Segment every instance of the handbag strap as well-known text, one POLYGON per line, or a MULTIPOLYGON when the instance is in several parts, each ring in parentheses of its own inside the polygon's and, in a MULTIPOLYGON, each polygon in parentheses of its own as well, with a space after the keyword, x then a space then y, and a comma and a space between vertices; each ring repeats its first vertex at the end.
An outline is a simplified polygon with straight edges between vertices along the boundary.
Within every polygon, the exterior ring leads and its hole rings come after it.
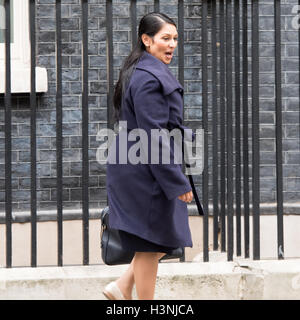
POLYGON ((193 194, 195 199, 198 210, 199 215, 203 216, 204 214, 204 212, 199 200, 196 190, 192 176, 193 175, 188 175, 192 189, 193 194))
MULTIPOLYGON (((194 196, 198 211, 199 215, 202 216, 204 215, 204 212, 198 197, 194 183, 192 175, 188 175, 189 180, 191 185, 193 194, 194 196)), ((184 160, 184 156, 185 146, 183 140, 182 143, 183 158, 184 160)), ((188 167, 190 167, 190 165, 188 164, 184 164, 188 167)))

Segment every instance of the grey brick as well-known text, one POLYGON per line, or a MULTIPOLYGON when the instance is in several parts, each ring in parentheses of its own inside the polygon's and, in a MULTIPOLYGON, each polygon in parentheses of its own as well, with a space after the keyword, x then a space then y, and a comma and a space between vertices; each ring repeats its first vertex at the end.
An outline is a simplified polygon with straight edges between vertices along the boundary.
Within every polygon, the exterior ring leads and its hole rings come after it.
POLYGON ((39 31, 37 34, 37 41, 42 42, 54 42, 55 40, 55 31, 39 31))
POLYGON ((200 17, 195 17, 197 18, 186 18, 185 21, 185 29, 194 29, 201 28, 201 22, 199 18, 200 17))
POLYGON ((76 69, 63 69, 62 72, 62 77, 63 81, 79 81, 80 79, 80 70, 76 69))
POLYGON ((284 104, 285 106, 285 110, 290 111, 295 111, 299 110, 299 100, 294 98, 291 98, 287 99, 283 99, 284 104))
POLYGON ((286 125, 285 128, 285 137, 288 138, 298 138, 299 136, 299 127, 294 125, 286 125))
POLYGON ((64 149, 63 152, 63 161, 80 161, 81 159, 81 150, 72 148, 74 149, 64 149))
POLYGON ((106 57, 104 56, 91 56, 89 60, 89 64, 91 68, 100 67, 105 67, 107 64, 106 57))
MULTIPOLYGON (((27 177, 30 173, 30 163, 13 163, 12 166, 12 175, 15 177, 27 177)), ((1 173, 1 169, 0 171, 1 173)))
POLYGON ((40 30, 55 31, 55 18, 39 18, 41 19, 37 19, 37 24, 40 30))
POLYGON ((90 82, 90 93, 93 94, 93 93, 98 94, 103 94, 107 92, 107 89, 106 84, 107 83, 103 82, 97 81, 99 82, 90 82))
POLYGON ((38 190, 37 193, 37 201, 50 201, 51 199, 50 194, 50 190, 38 190))
POLYGON ((70 108, 74 109, 75 108, 79 108, 81 104, 79 96, 74 96, 75 95, 71 96, 63 96, 63 103, 64 109, 66 108, 70 108))
POLYGON ((50 163, 37 163, 37 175, 40 177, 46 176, 50 176, 51 174, 50 168, 50 163))
POLYGON ((102 174, 106 173, 106 169, 105 165, 102 165, 100 164, 96 161, 90 161, 90 173, 91 175, 102 174))
POLYGON ((96 42, 105 41, 106 39, 106 32, 104 31, 96 31, 90 30, 89 33, 89 41, 92 42, 96 42))
POLYGON ((300 144, 299 139, 284 139, 282 144, 283 150, 283 151, 298 150, 300 151, 300 144))
POLYGON ((264 178, 260 179, 260 186, 261 190, 274 191, 276 191, 276 179, 274 178, 264 178))
POLYGON ((91 55, 98 55, 98 43, 89 43, 88 48, 88 54, 91 55))
POLYGON ((184 78, 187 80, 191 80, 195 79, 200 80, 201 78, 201 70, 198 68, 185 68, 184 73, 184 78))
POLYGON ((57 179, 55 178, 40 178, 40 188, 46 189, 47 188, 55 188, 57 185, 57 179))
POLYGON ((63 30, 78 30, 79 28, 79 18, 62 18, 61 21, 61 25, 63 30))
POLYGON ((70 42, 70 38, 71 34, 70 30, 66 31, 62 30, 61 35, 62 43, 68 43, 70 42))
POLYGON ((30 199, 30 191, 28 190, 13 190, 12 193, 12 199, 13 197, 14 201, 18 201, 22 202, 23 201, 28 201, 26 200, 30 199))
MULTIPOLYGON (((63 201, 68 201, 73 200, 70 197, 70 190, 68 189, 63 189, 62 200, 63 201)), ((57 201, 57 190, 55 189, 51 189, 51 195, 49 195, 49 199, 44 199, 49 201, 51 199, 53 201, 57 201)), ((76 200, 78 200, 77 198, 76 200)))
POLYGON ((260 152, 260 163, 263 164, 275 164, 276 158, 276 154, 273 152, 266 152, 262 151, 264 152, 260 152))
POLYGON ((37 0, 37 3, 40 4, 55 4, 56 0, 37 0))
MULTIPOLYGON (((123 30, 131 30, 130 27, 130 19, 126 17, 127 18, 122 18, 121 16, 118 20, 118 29, 123 30)), ((102 27, 103 27, 102 23, 103 24, 105 23, 105 19, 100 20, 101 22, 100 29, 102 25, 102 27)))
POLYGON ((283 176, 286 177, 297 177, 299 174, 299 165, 295 164, 296 165, 287 164, 289 165, 285 164, 287 165, 283 165, 283 176))
MULTIPOLYGON (((61 17, 64 18, 69 18, 70 16, 70 5, 68 5, 62 4, 61 7, 61 17)), ((72 15, 73 17, 73 14, 72 15)))
POLYGON ((263 177, 271 177, 275 176, 275 166, 260 166, 260 176, 263 177))
POLYGON ((287 72, 286 75, 286 79, 285 83, 288 84, 296 84, 294 85, 298 84, 299 80, 299 74, 296 72, 287 72))
POLYGON ((292 85, 288 84, 290 85, 282 85, 282 95, 288 97, 293 97, 297 96, 297 93, 299 93, 299 85, 292 85))
POLYGON ((105 16, 106 14, 106 10, 105 5, 101 5, 97 4, 99 5, 90 5, 89 8, 89 15, 90 17, 94 17, 105 16))
POLYGON ((20 178, 19 181, 19 187, 22 189, 30 189, 31 187, 31 178, 20 178))
POLYGON ((283 123, 290 124, 298 124, 299 122, 299 112, 294 112, 290 111, 292 112, 283 112, 282 117, 283 123))
MULTIPOLYGON (((38 45, 38 49, 37 54, 40 55, 54 55, 56 51, 55 44, 53 43, 39 43, 38 45)), ((40 59, 39 61, 41 61, 40 59)))
POLYGON ((46 136, 56 136, 56 125, 54 124, 39 124, 37 127, 37 135, 45 137, 46 136))
POLYGON ((18 161, 23 162, 30 162, 31 160, 31 153, 28 151, 18 151, 18 161))
POLYGON ((160 11, 164 13, 170 17, 172 18, 176 18, 178 14, 177 8, 178 7, 173 5, 167 4, 165 4, 161 3, 160 7, 160 11))
POLYGON ((300 153, 298 149, 298 152, 287 152, 286 155, 286 163, 289 164, 299 164, 300 158, 300 153))
POLYGON ((285 58, 282 62, 282 71, 293 71, 297 70, 297 69, 299 66, 299 61, 297 59, 285 58))
POLYGON ((69 135, 73 136, 74 135, 78 135, 79 133, 80 128, 80 124, 78 123, 64 123, 63 126, 63 134, 65 135, 69 135))
POLYGON ((70 200, 73 201, 81 201, 82 199, 82 189, 71 189, 70 192, 70 200))
POLYGON ((64 43, 66 44, 62 44, 62 54, 67 55, 80 55, 81 53, 81 47, 79 43, 64 43))
POLYGON ((75 176, 81 176, 82 172, 82 164, 77 162, 72 162, 71 160, 70 165, 70 175, 75 176))
POLYGON ((260 132, 259 134, 260 138, 274 138, 275 136, 275 126, 267 125, 269 126, 265 125, 261 125, 260 128, 260 132))
POLYGON ((55 16, 55 6, 50 4, 46 5, 41 5, 37 6, 36 11, 36 16, 39 18, 50 18, 55 16))
POLYGON ((56 161, 56 151, 52 150, 40 150, 38 153, 39 156, 37 157, 38 161, 56 161))
MULTIPOLYGON (((69 142, 70 137, 68 136, 63 136, 62 143, 62 148, 65 149, 63 148, 68 148, 70 147, 69 142)), ((52 148, 50 149, 56 149, 56 137, 54 138, 50 138, 51 140, 51 147, 48 149, 52 148)))
MULTIPOLYGON (((124 5, 120 6, 115 5, 114 7, 113 5, 113 14, 114 16, 123 17, 128 17, 129 15, 129 5, 124 5)), ((127 2, 125 3, 127 4, 127 2)))
POLYGON ((275 151, 275 140, 271 139, 260 139, 260 148, 265 151, 275 151))
POLYGON ((294 192, 283 192, 283 195, 284 201, 291 202, 295 202, 299 200, 300 196, 300 192, 296 192, 298 191, 294 192))
POLYGON ((260 193, 260 200, 262 203, 267 202, 274 202, 276 199, 276 194, 275 192, 267 191, 266 192, 262 190, 260 193))
POLYGON ((260 112, 260 123, 267 124, 275 124, 275 120, 274 113, 270 112, 260 112))
POLYGON ((70 84, 70 88, 69 93, 72 95, 81 94, 82 92, 82 83, 80 82, 70 82, 72 83, 68 83, 70 84))
POLYGON ((288 178, 284 179, 284 188, 286 191, 290 191, 294 192, 300 190, 300 178, 288 178))
POLYGON ((185 100, 184 102, 185 106, 191 107, 200 106, 202 103, 202 96, 201 96, 197 94, 186 94, 185 96, 185 100))
POLYGON ((69 31, 68 33, 70 37, 70 41, 73 42, 81 42, 82 40, 82 35, 80 30, 77 30, 73 31, 69 31))
POLYGON ((73 67, 81 68, 82 64, 82 61, 81 56, 71 56, 70 59, 71 63, 70 66, 73 67))
POLYGON ((82 136, 71 136, 70 139, 70 148, 81 148, 82 146, 82 136))
POLYGON ((77 109, 78 110, 67 110, 63 111, 63 118, 65 122, 81 122, 82 118, 82 111, 77 109))
POLYGON ((287 44, 285 45, 286 49, 286 53, 287 57, 293 57, 297 58, 299 54, 298 46, 296 45, 291 44, 287 44))
MULTIPOLYGON (((48 165, 49 165, 50 169, 49 170, 49 176, 57 176, 57 163, 55 162, 51 162, 51 166, 49 163, 43 163, 41 164, 48 165)), ((63 176, 65 177, 70 175, 70 163, 68 162, 64 162, 63 165, 63 176)), ((44 174, 44 176, 47 176, 47 174, 44 174)))
POLYGON ((91 110, 90 113, 90 122, 94 122, 105 121, 107 120, 107 110, 105 109, 99 109, 97 110, 91 110))

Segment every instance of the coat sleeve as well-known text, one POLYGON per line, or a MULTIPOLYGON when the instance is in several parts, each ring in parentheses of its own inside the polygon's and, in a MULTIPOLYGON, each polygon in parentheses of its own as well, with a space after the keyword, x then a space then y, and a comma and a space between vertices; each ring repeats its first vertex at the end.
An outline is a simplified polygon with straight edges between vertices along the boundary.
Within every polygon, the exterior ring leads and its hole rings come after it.
MULTIPOLYGON (((150 143, 151 129, 167 129, 169 117, 169 107, 165 97, 161 92, 160 83, 157 79, 151 76, 148 76, 141 78, 132 95, 133 99, 135 113, 138 127, 145 130, 147 132, 148 140, 148 151, 150 143)), ((191 186, 187 178, 182 171, 181 165, 172 163, 172 157, 174 157, 172 147, 171 150, 171 164, 165 164, 161 163, 155 164, 151 164, 150 152, 148 155, 149 166, 152 173, 164 192, 167 198, 170 200, 174 199, 183 194, 192 190, 191 186)), ((159 151, 161 154, 161 149, 164 148, 163 143, 159 141, 159 151)))

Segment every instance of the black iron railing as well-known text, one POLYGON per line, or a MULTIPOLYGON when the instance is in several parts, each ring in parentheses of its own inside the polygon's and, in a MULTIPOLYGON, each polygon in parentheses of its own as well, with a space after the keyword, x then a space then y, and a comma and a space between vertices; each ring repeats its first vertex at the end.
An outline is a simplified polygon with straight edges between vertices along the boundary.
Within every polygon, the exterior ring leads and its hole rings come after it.
MULTIPOLYGON (((242 235, 244 239, 244 258, 249 258, 249 244, 251 237, 253 242, 253 259, 260 259, 260 146, 259 141, 260 123, 259 112, 260 108, 259 81, 259 1, 203 0, 201 7, 201 52, 202 126, 204 130, 204 170, 202 176, 202 199, 204 212, 203 223, 203 261, 209 261, 209 215, 213 215, 213 248, 227 253, 228 261, 233 260, 235 241, 237 257, 241 255, 242 235), (251 45, 251 97, 248 96, 248 50, 251 45), (252 191, 249 187, 250 172, 249 144, 252 140, 252 191), (248 9, 251 5, 251 43, 248 38, 248 9), (251 121, 252 135, 248 136, 249 128, 249 98, 251 98, 251 121), (209 205, 209 178, 212 182, 212 211, 209 205), (250 211, 253 219, 253 232, 250 236, 249 227, 250 211), (208 83, 212 83, 212 102, 208 98, 209 92, 208 83), (209 135, 212 135, 212 151, 209 150, 209 135), (209 158, 211 161, 211 179, 209 175, 209 158), (236 239, 234 239, 234 228, 236 228, 236 239), (242 214, 245 219, 242 227, 242 214), (217 239, 220 232, 220 245, 217 239), (212 114, 211 120, 208 113, 212 114)), ((89 87, 88 70, 89 66, 88 39, 88 0, 81 0, 82 66, 82 206, 83 238, 83 265, 89 264, 89 133, 89 87)), ((10 0, 5 0, 5 92, 4 96, 5 108, 5 200, 6 246, 6 267, 12 267, 12 156, 11 111, 12 101, 11 86, 10 29, 10 0)), ((275 60, 276 146, 277 243, 278 259, 283 259, 284 248, 283 237, 283 184, 282 161, 282 108, 281 85, 281 1, 274 0, 275 60)), ((57 183, 57 207, 58 249, 57 265, 63 266, 63 146, 62 117, 63 103, 61 1, 56 0, 56 23, 55 27, 56 39, 56 129, 57 183)), ((29 0, 31 56, 30 127, 31 159, 31 267, 37 266, 37 205, 36 114, 37 98, 35 89, 36 45, 36 1, 29 0)), ((107 84, 107 127, 113 128, 114 59, 113 46, 113 1, 106 1, 107 84)), ((184 85, 184 40, 185 2, 178 0, 178 32, 179 36, 178 57, 178 79, 184 85)), ((133 46, 137 40, 137 1, 130 1, 130 22, 133 46)), ((154 0, 154 10, 159 11, 160 5, 159 0, 154 0)))

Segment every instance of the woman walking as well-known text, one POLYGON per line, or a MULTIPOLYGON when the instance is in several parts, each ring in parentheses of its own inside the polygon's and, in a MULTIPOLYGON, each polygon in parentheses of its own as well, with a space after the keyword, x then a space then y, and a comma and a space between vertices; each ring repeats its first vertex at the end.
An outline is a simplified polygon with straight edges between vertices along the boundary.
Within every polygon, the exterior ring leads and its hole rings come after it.
MULTIPOLYGON (((106 184, 110 211, 109 223, 112 228, 119 230, 124 250, 136 252, 128 269, 119 279, 107 285, 103 292, 108 299, 132 299, 132 290, 135 283, 138 300, 153 300, 154 296, 158 265, 159 259, 172 250, 179 247, 192 247, 192 242, 188 219, 187 203, 192 201, 193 195, 189 181, 182 171, 181 165, 172 163, 168 164, 152 164, 149 156, 147 164, 141 163, 133 164, 129 162, 112 164, 107 163, 107 180, 106 184)), ((120 72, 114 95, 114 111, 116 121, 126 121, 128 131, 138 128, 146 131, 150 146, 151 129, 166 129, 171 130, 178 127, 181 131, 187 128, 182 125, 183 97, 183 88, 171 72, 167 65, 171 62, 177 43, 178 34, 175 22, 164 14, 151 12, 140 19, 137 44, 125 61, 120 72)), ((119 142, 119 133, 116 137, 116 156, 118 160, 123 147, 119 142)), ((135 142, 128 141, 126 153, 135 142)))

